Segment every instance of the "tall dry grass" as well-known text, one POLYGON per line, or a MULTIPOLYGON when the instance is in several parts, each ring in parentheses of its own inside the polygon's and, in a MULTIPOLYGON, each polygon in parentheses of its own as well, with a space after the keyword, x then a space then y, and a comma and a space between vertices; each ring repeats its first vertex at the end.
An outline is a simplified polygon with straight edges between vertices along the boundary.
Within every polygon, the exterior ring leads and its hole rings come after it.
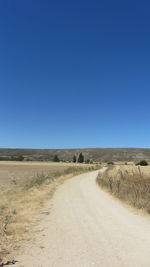
POLYGON ((108 191, 115 196, 129 204, 150 214, 150 167, 148 166, 143 167, 139 166, 122 166, 118 167, 114 166, 116 167, 111 167, 106 170, 103 174, 99 174, 98 178, 97 176, 97 181, 100 186, 108 191))
POLYGON ((11 252, 18 249, 21 242, 29 237, 28 233, 30 232, 31 225, 34 221, 35 216, 42 208, 45 202, 54 192, 58 185, 62 183, 73 176, 84 172, 93 170, 98 167, 85 165, 80 167, 75 165, 75 166, 69 167, 63 171, 61 169, 55 172, 50 175, 38 174, 35 178, 31 179, 25 184, 22 186, 17 186, 7 191, 2 191, 0 194, 0 265, 5 262, 11 260, 11 252))

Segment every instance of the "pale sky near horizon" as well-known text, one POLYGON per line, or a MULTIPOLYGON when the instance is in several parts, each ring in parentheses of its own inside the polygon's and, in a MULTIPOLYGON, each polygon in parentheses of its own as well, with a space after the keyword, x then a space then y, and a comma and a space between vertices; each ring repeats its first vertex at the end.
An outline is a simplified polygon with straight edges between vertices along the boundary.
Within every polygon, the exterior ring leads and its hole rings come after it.
POLYGON ((149 121, 150 107, 150 1, 100 1, 78 0, 74 1, 24 0, 0 0, 0 7, 0 112, 1 116, 0 127, 0 147, 55 148, 110 147, 149 147, 150 133, 150 125, 149 121))

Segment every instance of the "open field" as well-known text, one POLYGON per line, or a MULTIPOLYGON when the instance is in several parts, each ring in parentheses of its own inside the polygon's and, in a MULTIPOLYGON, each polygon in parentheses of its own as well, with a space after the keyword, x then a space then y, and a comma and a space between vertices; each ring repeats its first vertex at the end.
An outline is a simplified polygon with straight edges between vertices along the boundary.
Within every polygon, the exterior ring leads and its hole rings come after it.
POLYGON ((9 260, 9 253, 14 250, 17 250, 21 241, 25 239, 29 238, 29 234, 31 226, 35 220, 35 216, 42 208, 46 200, 51 197, 57 186, 65 180, 71 177, 76 174, 88 171, 96 167, 86 164, 55 163, 27 162, 0 162, 0 183, 2 189, 0 193, 0 263, 9 260))
POLYGON ((45 176, 49 176, 53 173, 59 173, 63 174, 67 169, 73 167, 74 169, 91 167, 92 165, 85 164, 63 163, 43 162, 22 162, 0 161, 0 190, 7 190, 13 188, 17 186, 23 186, 23 185, 28 183, 35 177, 45 176))
POLYGON ((104 173, 99 175, 97 179, 98 184, 102 187, 110 192, 115 196, 124 201, 132 206, 147 212, 148 213, 150 213, 150 166, 129 166, 123 165, 125 166, 116 166, 108 168, 104 173))

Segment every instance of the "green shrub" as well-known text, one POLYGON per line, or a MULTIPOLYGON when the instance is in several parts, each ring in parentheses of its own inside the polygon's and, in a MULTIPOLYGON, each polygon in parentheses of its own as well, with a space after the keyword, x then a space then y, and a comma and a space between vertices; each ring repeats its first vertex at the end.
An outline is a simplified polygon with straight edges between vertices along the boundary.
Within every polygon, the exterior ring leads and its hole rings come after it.
POLYGON ((147 161, 143 160, 139 161, 141 162, 136 163, 136 165, 145 166, 149 165, 147 161))
POLYGON ((114 165, 114 162, 110 161, 106 163, 109 165, 114 165))

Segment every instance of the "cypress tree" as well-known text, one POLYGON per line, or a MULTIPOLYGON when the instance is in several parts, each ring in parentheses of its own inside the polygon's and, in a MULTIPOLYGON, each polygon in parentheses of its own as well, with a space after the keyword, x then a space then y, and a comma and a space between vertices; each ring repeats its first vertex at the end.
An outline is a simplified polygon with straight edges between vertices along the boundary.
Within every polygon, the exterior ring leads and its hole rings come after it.
POLYGON ((75 154, 73 157, 73 161, 75 164, 77 160, 75 154))
POLYGON ((81 163, 85 162, 84 161, 84 157, 82 153, 80 153, 78 158, 78 162, 81 163))
POLYGON ((53 159, 54 162, 59 162, 60 161, 57 155, 55 155, 53 159))

